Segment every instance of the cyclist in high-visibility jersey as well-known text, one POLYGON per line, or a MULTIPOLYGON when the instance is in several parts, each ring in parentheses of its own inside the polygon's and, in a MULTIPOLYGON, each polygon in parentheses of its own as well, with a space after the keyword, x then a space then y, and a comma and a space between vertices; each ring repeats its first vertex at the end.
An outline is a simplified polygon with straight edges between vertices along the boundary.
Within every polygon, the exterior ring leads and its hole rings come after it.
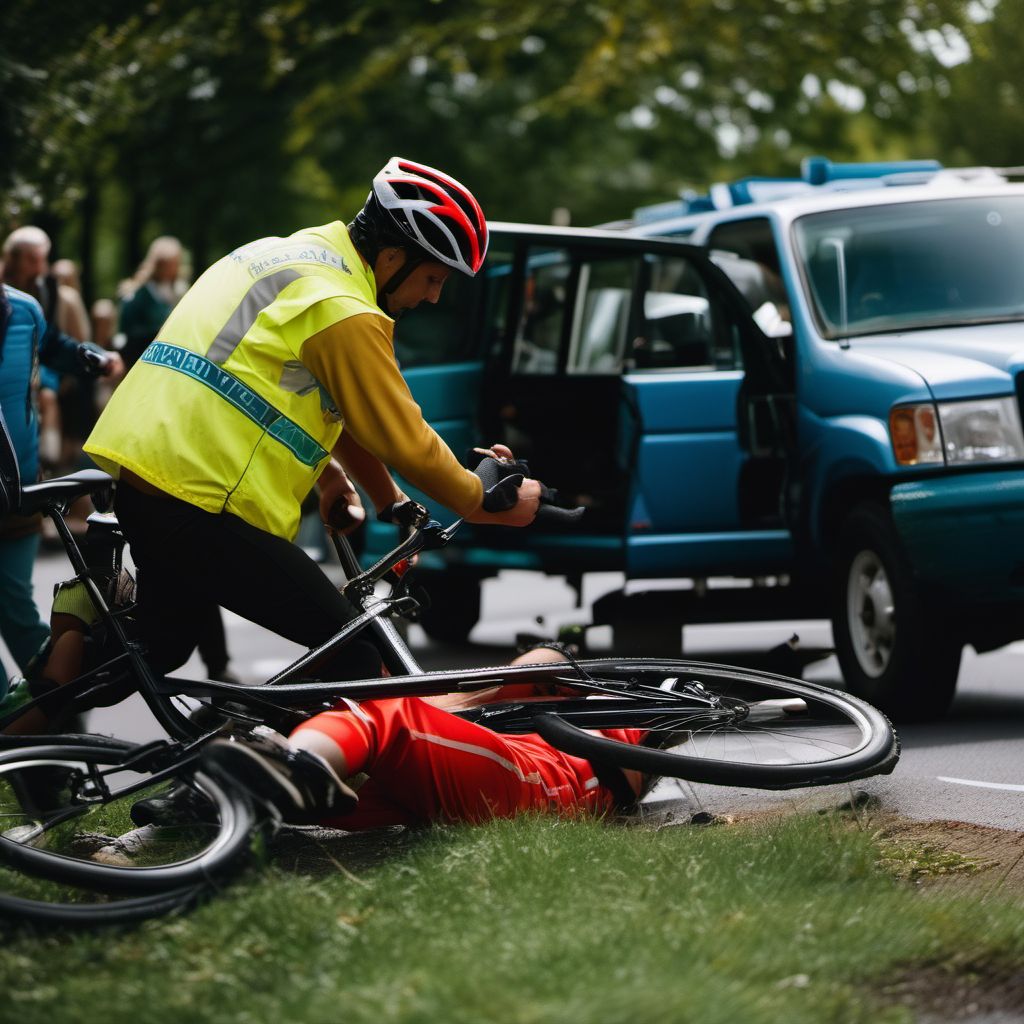
MULTIPOLYGON (((435 169, 393 157, 375 178, 367 203, 349 226, 339 221, 242 246, 210 267, 189 290, 108 403, 84 449, 119 481, 114 506, 139 570, 139 621, 151 660, 164 672, 184 663, 195 645, 197 616, 212 601, 309 648, 331 637, 354 612, 313 560, 294 544, 303 499, 318 482, 323 519, 340 502, 358 519, 363 511, 345 470, 363 487, 379 513, 404 498, 387 467, 469 521, 525 526, 536 514, 541 486, 525 479, 513 508, 496 514, 484 510, 481 480, 463 467, 423 417, 396 365, 392 341, 394 318, 423 301, 436 302, 451 271, 476 275, 486 255, 488 231, 480 205, 463 185, 435 169)), ((369 641, 353 643, 329 670, 335 678, 376 675, 380 660, 369 641)))

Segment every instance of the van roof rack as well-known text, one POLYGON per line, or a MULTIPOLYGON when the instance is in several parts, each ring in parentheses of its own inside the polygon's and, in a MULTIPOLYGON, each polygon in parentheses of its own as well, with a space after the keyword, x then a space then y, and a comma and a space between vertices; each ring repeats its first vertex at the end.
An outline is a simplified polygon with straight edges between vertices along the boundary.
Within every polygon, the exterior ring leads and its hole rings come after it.
POLYGON ((728 183, 714 183, 705 195, 685 189, 678 199, 637 208, 631 220, 635 226, 676 217, 756 203, 762 203, 823 191, 849 191, 858 189, 920 184, 938 181, 1006 181, 1012 178, 1024 178, 1024 167, 996 168, 988 167, 946 168, 937 160, 917 160, 851 163, 835 163, 825 157, 813 156, 802 160, 800 178, 750 176, 728 183))

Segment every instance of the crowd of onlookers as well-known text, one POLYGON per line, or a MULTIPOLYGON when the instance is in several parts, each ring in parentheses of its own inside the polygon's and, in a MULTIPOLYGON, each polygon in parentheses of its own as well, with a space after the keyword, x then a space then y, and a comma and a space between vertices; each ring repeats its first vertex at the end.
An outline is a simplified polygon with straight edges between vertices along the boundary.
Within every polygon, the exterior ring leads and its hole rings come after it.
MULTIPOLYGON (((51 260, 52 242, 42 228, 22 225, 3 241, 0 266, 0 407, 21 467, 22 484, 92 466, 81 448, 113 390, 157 334, 168 314, 187 289, 181 243, 170 235, 156 238, 133 275, 121 282, 115 298, 99 298, 87 307, 81 292, 79 268, 70 259, 51 260), (68 362, 67 353, 76 351, 80 343, 107 353, 103 375, 95 376, 68 362)), ((33 602, 31 573, 40 541, 58 541, 51 521, 0 514, 0 635, 23 671, 28 657, 48 631, 33 602)), ((212 678, 231 678, 220 616, 199 650, 212 678)), ((92 507, 87 497, 71 508, 67 522, 74 533, 83 533, 92 507)), ((0 666, 0 701, 4 695, 9 667, 0 666)))
MULTIPOLYGON (((188 286, 183 272, 182 247, 177 239, 166 235, 155 239, 134 274, 119 284, 116 298, 98 298, 87 308, 81 293, 79 267, 70 259, 59 259, 50 264, 51 241, 44 231, 31 225, 15 229, 3 243, 0 276, 4 284, 29 294, 40 303, 45 321, 79 342, 93 342, 101 348, 119 352, 127 370, 157 333, 170 311, 188 286)), ((55 475, 81 468, 82 444, 116 383, 83 379, 41 366, 37 394, 39 417, 39 452, 43 475, 55 475)))

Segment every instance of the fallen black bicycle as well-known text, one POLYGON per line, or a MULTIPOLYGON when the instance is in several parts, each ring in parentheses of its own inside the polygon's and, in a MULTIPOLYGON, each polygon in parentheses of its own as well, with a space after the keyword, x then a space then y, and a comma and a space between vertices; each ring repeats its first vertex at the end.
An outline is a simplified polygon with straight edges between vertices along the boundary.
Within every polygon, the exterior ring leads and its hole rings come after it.
MULTIPOLYGON (((383 559, 362 572, 344 543, 338 546, 349 579, 343 590, 362 612, 333 638, 259 686, 155 676, 130 631, 130 609, 111 606, 110 565, 90 566, 64 521, 67 506, 81 494, 92 493, 99 502, 110 480, 91 470, 24 489, 21 510, 41 510, 52 519, 103 626, 103 657, 73 682, 25 703, 13 717, 0 718, 0 730, 37 707, 55 722, 137 689, 169 736, 167 740, 140 746, 90 734, 0 737, 0 887, 0 915, 69 925, 132 921, 192 903, 222 884, 262 830, 281 826, 273 809, 251 794, 200 769, 200 752, 211 737, 264 724, 283 732, 340 700, 475 692, 510 683, 531 683, 556 698, 481 706, 465 713, 480 724, 502 733, 539 733, 550 745, 598 764, 719 785, 779 789, 832 784, 892 771, 899 756, 898 739, 885 716, 861 700, 822 686, 767 673, 691 661, 611 658, 423 673, 390 617, 415 610, 416 601, 397 569, 418 552, 446 545, 460 523, 444 528, 415 507, 406 510, 410 535, 383 559), (374 637, 391 676, 344 682, 319 679, 317 670, 354 636, 365 631, 374 637), (182 811, 180 822, 156 826, 138 822, 137 807, 145 800, 166 798, 182 811), (643 728, 650 739, 641 745, 616 742, 590 730, 643 728), (388 594, 378 594, 380 582, 391 583, 388 594)), ((117 531, 112 518, 99 516, 93 527, 117 531)))

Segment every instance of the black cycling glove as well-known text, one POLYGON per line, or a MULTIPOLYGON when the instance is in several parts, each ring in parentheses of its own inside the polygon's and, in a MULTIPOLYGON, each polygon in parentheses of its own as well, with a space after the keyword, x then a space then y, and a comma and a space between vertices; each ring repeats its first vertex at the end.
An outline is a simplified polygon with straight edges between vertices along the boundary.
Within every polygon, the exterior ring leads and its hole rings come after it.
MULTIPOLYGON (((485 512, 498 513, 514 508, 518 500, 517 490, 531 471, 524 460, 501 461, 487 456, 473 470, 483 480, 484 492, 482 506, 485 512)), ((558 523, 573 524, 583 515, 585 509, 581 507, 569 509, 560 506, 558 492, 541 484, 540 504, 535 521, 550 524, 558 523)))

